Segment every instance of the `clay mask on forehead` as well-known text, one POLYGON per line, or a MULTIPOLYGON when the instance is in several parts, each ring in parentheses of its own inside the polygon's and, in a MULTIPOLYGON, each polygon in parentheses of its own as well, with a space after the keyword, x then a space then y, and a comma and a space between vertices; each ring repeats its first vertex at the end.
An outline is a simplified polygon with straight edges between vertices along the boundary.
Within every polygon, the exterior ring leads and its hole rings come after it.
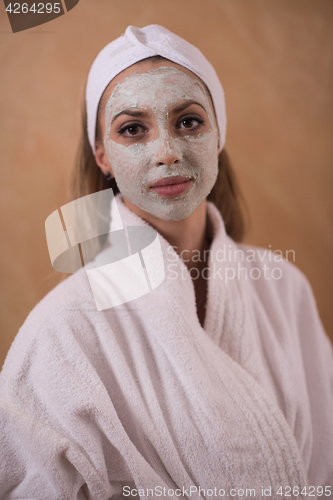
MULTIPOLYGON (((196 79, 176 68, 168 67, 160 67, 146 72, 133 73, 117 84, 107 103, 105 111, 105 127, 104 144, 106 153, 120 191, 125 198, 143 210, 165 220, 181 220, 189 216, 211 191, 215 183, 218 172, 218 132, 214 115, 211 108, 209 97, 203 85, 196 79), (154 132, 149 140, 128 139, 128 144, 121 144, 110 139, 111 124, 112 120, 122 111, 129 108, 142 109, 152 113, 154 132), (187 100, 194 100, 206 110, 209 122, 203 134, 170 133, 169 114, 171 108, 187 100), (190 177, 193 181, 189 190, 183 194, 170 198, 164 198, 150 189, 150 185, 161 178, 175 176, 190 177), (170 166, 161 163, 162 152, 173 157, 175 162, 170 166)), ((136 118, 129 118, 129 122, 135 123, 136 118)))

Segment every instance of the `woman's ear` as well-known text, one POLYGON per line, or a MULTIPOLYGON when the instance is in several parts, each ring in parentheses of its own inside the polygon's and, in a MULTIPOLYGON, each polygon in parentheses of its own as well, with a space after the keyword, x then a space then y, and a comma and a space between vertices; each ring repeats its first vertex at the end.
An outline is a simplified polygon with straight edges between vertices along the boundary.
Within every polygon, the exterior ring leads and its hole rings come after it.
POLYGON ((104 145, 99 142, 97 142, 95 148, 95 159, 97 164, 101 169, 104 175, 106 175, 111 172, 112 177, 114 177, 111 165, 110 165, 109 161, 105 152, 104 145))

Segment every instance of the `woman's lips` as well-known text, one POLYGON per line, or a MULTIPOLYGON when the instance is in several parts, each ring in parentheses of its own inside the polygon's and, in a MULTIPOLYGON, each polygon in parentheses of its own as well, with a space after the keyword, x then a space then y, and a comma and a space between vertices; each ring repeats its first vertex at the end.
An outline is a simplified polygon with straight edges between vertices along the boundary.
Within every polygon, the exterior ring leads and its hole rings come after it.
POLYGON ((150 186, 150 189, 158 193, 159 195, 167 197, 179 196, 189 189, 193 181, 192 178, 179 176, 174 176, 176 177, 171 177, 163 178, 157 181, 150 186))

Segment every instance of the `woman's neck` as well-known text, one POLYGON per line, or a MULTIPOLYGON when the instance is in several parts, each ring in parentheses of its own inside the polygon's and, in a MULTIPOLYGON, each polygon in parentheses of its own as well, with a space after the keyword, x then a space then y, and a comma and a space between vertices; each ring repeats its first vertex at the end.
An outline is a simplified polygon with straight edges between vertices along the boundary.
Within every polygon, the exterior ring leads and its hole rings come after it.
POLYGON ((143 211, 124 198, 125 205, 155 228, 174 248, 189 270, 193 283, 196 300, 196 306, 198 319, 202 327, 204 327, 208 289, 204 271, 208 263, 207 251, 210 247, 210 237, 207 216, 207 208, 206 199, 196 208, 190 216, 185 219, 178 221, 165 221, 143 211), (195 273, 190 271, 195 269, 195 273))
POLYGON ((160 233, 183 259, 188 268, 199 267, 195 264, 203 260, 198 260, 198 250, 201 253, 209 248, 210 244, 207 232, 207 219, 206 210, 207 208, 206 199, 203 200, 190 216, 180 221, 164 220, 144 211, 123 197, 125 205, 138 215, 145 220, 160 233))

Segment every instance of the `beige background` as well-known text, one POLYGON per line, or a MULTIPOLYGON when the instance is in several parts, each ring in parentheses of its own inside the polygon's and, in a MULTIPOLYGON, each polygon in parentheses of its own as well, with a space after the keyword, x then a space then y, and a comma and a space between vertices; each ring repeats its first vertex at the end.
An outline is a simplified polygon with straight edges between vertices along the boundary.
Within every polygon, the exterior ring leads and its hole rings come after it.
POLYGON ((103 46, 122 33, 129 23, 140 27, 154 23, 161 24, 198 46, 214 65, 226 91, 228 119, 227 148, 235 166, 249 209, 252 222, 245 241, 277 250, 295 250, 297 266, 305 272, 313 287, 322 319, 331 338, 333 329, 332 286, 332 205, 333 101, 332 92, 333 52, 333 2, 329 0, 101 0, 81 0, 73 10, 52 22, 24 32, 12 34, 3 3, 0 4, 0 86, 1 128, 0 140, 1 238, 1 334, 0 365, 20 326, 32 308, 62 278, 51 268, 44 233, 44 222, 48 215, 67 201, 69 173, 73 163, 79 135, 80 110, 86 76, 91 62, 103 46))

